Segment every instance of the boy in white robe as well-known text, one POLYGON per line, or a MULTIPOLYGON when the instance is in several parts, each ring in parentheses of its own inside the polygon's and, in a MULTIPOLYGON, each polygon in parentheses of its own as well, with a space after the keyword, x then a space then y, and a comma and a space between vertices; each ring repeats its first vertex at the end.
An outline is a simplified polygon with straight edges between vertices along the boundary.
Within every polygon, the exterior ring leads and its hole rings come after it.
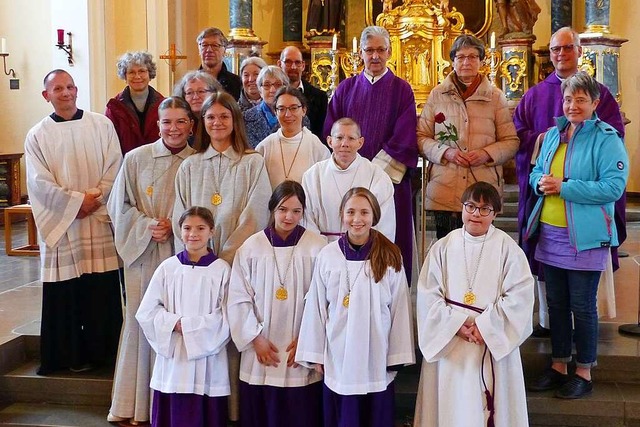
POLYGON ((526 427, 528 423, 525 389, 519 347, 532 332, 530 313, 533 307, 533 279, 525 255, 512 238, 491 224, 501 206, 500 196, 491 184, 480 182, 472 185, 462 194, 464 228, 455 230, 434 244, 425 261, 418 283, 417 310, 419 345, 424 357, 418 393, 414 425, 421 427, 451 426, 482 427, 492 418, 496 427, 526 427))

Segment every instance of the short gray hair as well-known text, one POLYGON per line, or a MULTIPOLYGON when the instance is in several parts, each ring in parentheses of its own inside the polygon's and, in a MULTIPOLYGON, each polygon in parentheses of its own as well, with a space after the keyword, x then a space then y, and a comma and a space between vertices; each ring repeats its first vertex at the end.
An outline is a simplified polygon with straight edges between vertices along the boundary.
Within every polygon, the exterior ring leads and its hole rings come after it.
POLYGON ((146 68, 148 71, 150 79, 154 79, 156 76, 156 65, 151 54, 145 51, 134 51, 130 52, 127 52, 120 57, 117 62, 117 76, 123 80, 126 80, 126 74, 129 68, 135 65, 146 68))
POLYGON ((468 34, 464 34, 457 37, 454 42, 452 46, 449 54, 451 61, 454 61, 456 55, 459 50, 466 48, 475 48, 478 52, 480 61, 484 60, 485 56, 485 46, 483 42, 474 36, 468 34))
POLYGON ((273 65, 269 65, 263 68, 262 68, 258 76, 256 81, 257 85, 261 87, 263 82, 265 78, 269 77, 274 78, 281 81, 283 85, 289 85, 290 81, 288 77, 283 70, 279 67, 273 65))
POLYGON ((590 96, 591 100, 594 101, 600 98, 600 87, 596 80, 583 71, 580 71, 565 80, 561 83, 561 90, 563 94, 568 89, 571 94, 581 91, 590 96))
POLYGON ((380 37, 384 38, 386 44, 386 48, 389 49, 390 47, 390 37, 389 33, 385 28, 378 26, 368 26, 363 30, 361 34, 360 42, 361 50, 363 45, 365 45, 368 39, 374 37, 380 37))
POLYGON ((579 47, 581 46, 580 42, 581 44, 579 33, 574 30, 571 27, 567 26, 559 29, 551 35, 550 41, 554 39, 558 34, 563 32, 567 32, 571 33, 573 41, 574 46, 579 47))
POLYGON ((224 90, 220 83, 210 74, 204 71, 200 70, 194 70, 186 73, 174 87, 173 94, 175 96, 185 97, 185 86, 190 82, 195 80, 199 80, 204 82, 207 86, 208 90, 212 92, 222 91, 224 90))
POLYGON ((243 70, 246 66, 250 65, 254 65, 258 67, 260 69, 262 69, 267 66, 267 64, 262 58, 258 57, 249 57, 245 59, 244 59, 241 64, 239 70, 239 75, 242 75, 243 70))
POLYGON ((196 41, 198 45, 207 37, 214 37, 214 36, 219 38, 223 46, 226 48, 228 44, 228 41, 223 32, 219 28, 211 27, 206 28, 197 36, 196 41))

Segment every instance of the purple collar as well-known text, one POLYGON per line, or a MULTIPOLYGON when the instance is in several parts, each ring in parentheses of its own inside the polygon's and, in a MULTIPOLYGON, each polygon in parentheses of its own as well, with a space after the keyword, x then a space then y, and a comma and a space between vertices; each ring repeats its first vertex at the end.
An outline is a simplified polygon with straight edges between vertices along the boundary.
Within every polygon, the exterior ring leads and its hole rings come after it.
POLYGON ((202 256, 199 260, 195 263, 189 260, 188 254, 186 250, 179 252, 176 256, 183 265, 189 265, 193 267, 198 266, 208 266, 218 259, 211 249, 209 249, 207 255, 202 256))
POLYGON ((338 243, 340 249, 343 254, 347 260, 352 261, 363 261, 369 258, 369 255, 371 250, 373 239, 370 237, 368 241, 358 250, 354 249, 348 241, 348 239, 345 232, 345 234, 339 238, 338 243))
POLYGON ((274 227, 269 227, 264 230, 265 235, 274 247, 287 247, 294 246, 298 243, 305 231, 305 228, 299 225, 297 225, 295 229, 290 233, 288 237, 284 240, 276 233, 274 227))

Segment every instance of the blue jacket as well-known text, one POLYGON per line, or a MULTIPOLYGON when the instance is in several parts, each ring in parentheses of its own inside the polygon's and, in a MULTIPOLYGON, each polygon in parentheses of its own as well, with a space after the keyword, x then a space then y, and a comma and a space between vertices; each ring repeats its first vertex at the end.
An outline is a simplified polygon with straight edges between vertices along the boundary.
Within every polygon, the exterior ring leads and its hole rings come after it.
MULTIPOLYGON (((614 203, 624 193, 628 175, 628 156, 622 141, 613 127, 597 118, 595 112, 591 119, 586 121, 576 129, 568 143, 564 167, 564 181, 561 186, 560 197, 564 200, 570 241, 571 245, 579 251, 600 247, 618 246, 618 238, 616 229, 613 223, 614 203)), ((541 196, 536 203, 529 218, 525 232, 526 240, 537 230, 544 197, 538 188, 538 183, 543 174, 549 174, 551 163, 560 143, 560 133, 570 122, 563 116, 556 119, 556 126, 550 129, 546 134, 535 166, 529 177, 529 183, 536 195, 541 196)))

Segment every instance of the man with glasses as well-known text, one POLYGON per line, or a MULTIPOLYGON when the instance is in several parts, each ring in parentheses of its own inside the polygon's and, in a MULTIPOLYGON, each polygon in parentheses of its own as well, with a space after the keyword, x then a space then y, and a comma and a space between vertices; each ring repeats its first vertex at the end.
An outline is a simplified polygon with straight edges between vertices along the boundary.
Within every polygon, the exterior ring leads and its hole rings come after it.
POLYGON ((310 130, 323 142, 322 132, 327 110, 328 98, 327 93, 313 86, 310 82, 302 79, 302 75, 305 69, 305 63, 301 52, 296 46, 288 46, 283 50, 277 63, 288 76, 292 87, 300 90, 304 95, 307 101, 307 116, 310 120, 311 126, 310 130))
MULTIPOLYGON (((535 239, 523 240, 522 236, 527 223, 527 207, 533 207, 534 194, 528 183, 530 172, 535 161, 532 157, 536 151, 536 142, 550 127, 555 126, 554 118, 563 116, 563 95, 561 89, 561 82, 578 72, 578 61, 582 54, 579 35, 569 27, 563 27, 553 34, 550 41, 550 55, 555 71, 544 80, 527 91, 514 112, 514 121, 520 141, 520 146, 516 156, 516 168, 520 193, 518 213, 519 241, 529 260, 534 275, 539 275, 542 269, 534 258, 536 243, 535 239)), ((600 101, 596 109, 596 113, 599 119, 611 125, 624 137, 624 127, 618 104, 609 91, 604 85, 600 84, 600 101)), ((538 289, 540 325, 534 328, 533 336, 546 337, 550 336, 546 298, 546 288, 542 277, 538 277, 538 289)), ((626 197, 624 194, 615 204, 615 222, 620 244, 626 239, 626 226, 625 215, 626 197)), ((618 269, 617 248, 612 248, 613 269, 618 269)))
POLYGON ((201 61, 201 65, 200 69, 209 73, 221 84, 223 88, 237 100, 239 99, 242 88, 242 82, 239 76, 227 70, 226 66, 223 62, 224 55, 228 42, 221 29, 210 27, 203 30, 197 37, 197 42, 201 61))
POLYGON ((343 117, 350 117, 360 125, 365 142, 358 152, 364 157, 381 166, 394 183, 394 196, 396 215, 396 224, 395 243, 400 247, 408 280, 411 284, 414 232, 412 207, 411 174, 407 171, 417 166, 418 152, 416 140, 416 130, 417 122, 415 100, 411 86, 404 80, 396 76, 387 68, 386 64, 391 54, 390 36, 386 29, 376 26, 370 26, 363 30, 360 41, 360 54, 364 62, 365 67, 363 72, 340 83, 330 102, 324 126, 324 134, 329 135, 334 122, 343 117))

